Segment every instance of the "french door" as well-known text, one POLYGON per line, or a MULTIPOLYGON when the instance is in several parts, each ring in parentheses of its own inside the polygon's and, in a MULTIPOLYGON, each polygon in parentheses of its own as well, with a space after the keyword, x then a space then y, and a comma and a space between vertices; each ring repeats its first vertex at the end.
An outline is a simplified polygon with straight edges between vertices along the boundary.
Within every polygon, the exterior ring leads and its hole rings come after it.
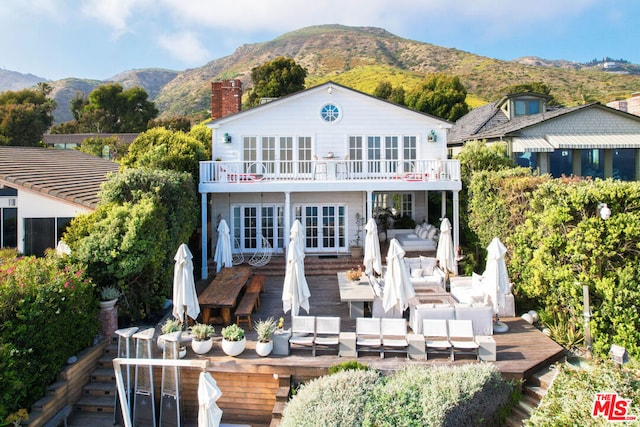
POLYGON ((255 252, 263 250, 261 235, 269 243, 271 250, 275 251, 284 247, 284 207, 276 205, 240 205, 232 207, 233 217, 233 228, 232 233, 237 243, 235 250, 239 250, 243 252, 255 252))
POLYGON ((306 249, 315 252, 338 252, 347 249, 346 228, 346 206, 342 205, 306 205, 295 207, 295 218, 301 221, 305 229, 305 243, 306 249))

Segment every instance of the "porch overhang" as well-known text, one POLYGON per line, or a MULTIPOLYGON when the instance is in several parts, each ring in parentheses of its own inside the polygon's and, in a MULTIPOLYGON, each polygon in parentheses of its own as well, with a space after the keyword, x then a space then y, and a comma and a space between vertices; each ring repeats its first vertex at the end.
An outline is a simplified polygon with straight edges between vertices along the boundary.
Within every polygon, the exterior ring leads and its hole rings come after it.
POLYGON ((386 181, 376 180, 360 180, 356 181, 278 181, 235 183, 199 183, 199 190, 200 194, 211 193, 263 193, 326 192, 381 191, 399 191, 460 191, 462 187, 461 181, 445 180, 421 181, 390 180, 386 181))

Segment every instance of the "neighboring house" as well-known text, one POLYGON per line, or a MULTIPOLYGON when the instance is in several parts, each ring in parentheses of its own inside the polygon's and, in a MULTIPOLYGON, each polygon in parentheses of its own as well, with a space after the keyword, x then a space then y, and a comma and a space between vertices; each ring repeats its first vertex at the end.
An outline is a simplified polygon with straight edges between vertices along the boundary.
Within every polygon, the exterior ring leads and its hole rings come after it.
MULTIPOLYGON (((461 189, 459 161, 447 159, 446 133, 452 123, 365 94, 332 82, 327 83, 265 103, 250 109, 217 118, 208 125, 212 130, 212 161, 201 162, 199 188, 202 200, 203 275, 206 269, 208 235, 216 236, 215 229, 221 218, 229 223, 236 252, 255 252, 265 249, 280 253, 288 244, 290 227, 295 219, 300 219, 306 231, 306 252, 320 254, 346 254, 359 229, 362 244, 364 240, 364 223, 378 210, 388 208, 399 214, 409 216, 419 224, 428 218, 428 194, 434 191, 441 201, 436 218, 449 217, 453 225, 455 248, 459 241, 458 194, 461 189), (446 212, 448 192, 452 198, 452 212, 446 212), (358 227, 357 214, 363 219, 358 227)), ((240 80, 212 84, 212 111, 230 111, 216 104, 223 102, 239 106, 240 80)), ((216 247, 213 237, 210 249, 216 247)))
POLYGON ((632 180, 640 180, 640 117, 595 103, 566 108, 547 107, 548 96, 531 93, 521 93, 507 96, 498 101, 476 108, 457 121, 448 136, 449 146, 455 151, 469 141, 480 140, 487 143, 506 142, 508 154, 521 166, 528 166, 544 174, 548 173, 555 177, 574 175, 578 176, 632 180))
POLYGON ((42 256, 46 248, 55 248, 69 222, 77 215, 94 211, 99 200, 100 185, 106 181, 108 172, 118 172, 118 164, 74 150, 57 150, 41 148, 0 146, 0 247, 16 247, 22 254, 42 256))

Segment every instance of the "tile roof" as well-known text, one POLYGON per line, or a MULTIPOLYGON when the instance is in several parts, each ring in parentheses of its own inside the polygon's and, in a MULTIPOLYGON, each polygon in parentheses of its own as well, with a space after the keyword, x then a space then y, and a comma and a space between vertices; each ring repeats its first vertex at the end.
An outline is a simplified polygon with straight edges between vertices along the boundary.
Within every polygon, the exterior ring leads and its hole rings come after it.
POLYGON ((0 146, 0 183, 41 193, 92 209, 96 208, 99 198, 100 185, 107 180, 106 176, 110 172, 117 172, 119 167, 117 163, 74 150, 65 150, 25 147, 0 146))
POLYGON ((139 133, 102 133, 104 134, 96 133, 80 133, 76 134, 43 134, 43 143, 47 145, 64 144, 81 144, 85 139, 92 138, 102 138, 117 137, 121 143, 129 144, 138 137, 139 133))

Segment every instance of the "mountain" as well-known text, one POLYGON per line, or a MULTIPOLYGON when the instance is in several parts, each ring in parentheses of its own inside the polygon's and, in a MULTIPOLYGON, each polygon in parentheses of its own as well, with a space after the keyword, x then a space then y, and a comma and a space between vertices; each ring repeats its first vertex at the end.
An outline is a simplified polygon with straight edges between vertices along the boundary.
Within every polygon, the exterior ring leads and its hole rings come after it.
POLYGON ((41 82, 46 82, 47 79, 30 74, 25 74, 0 68, 0 92, 11 90, 12 91, 17 91, 34 86, 41 82))
MULTIPOLYGON (((606 68, 603 63, 578 64, 568 61, 526 57, 511 61, 503 61, 458 50, 398 37, 381 28, 322 25, 304 28, 284 34, 270 41, 239 46, 231 55, 211 61, 201 67, 180 71, 153 69, 130 70, 119 74, 108 80, 122 83, 125 88, 138 85, 145 89, 160 111, 160 116, 185 115, 200 119, 205 118, 210 107, 210 82, 234 77, 242 80, 246 90, 251 86, 251 69, 279 56, 290 57, 308 70, 307 87, 331 80, 367 93, 372 93, 380 81, 386 80, 409 91, 418 85, 427 74, 438 72, 457 75, 468 89, 467 103, 475 107, 500 98, 503 87, 530 81, 542 81, 548 85, 557 101, 568 106, 594 101, 605 103, 614 99, 625 98, 640 88, 640 67, 621 61, 615 62, 617 68, 606 68)), ((70 119, 69 102, 79 91, 87 95, 103 81, 67 79, 52 82, 58 107, 55 113, 56 123, 70 119)))

